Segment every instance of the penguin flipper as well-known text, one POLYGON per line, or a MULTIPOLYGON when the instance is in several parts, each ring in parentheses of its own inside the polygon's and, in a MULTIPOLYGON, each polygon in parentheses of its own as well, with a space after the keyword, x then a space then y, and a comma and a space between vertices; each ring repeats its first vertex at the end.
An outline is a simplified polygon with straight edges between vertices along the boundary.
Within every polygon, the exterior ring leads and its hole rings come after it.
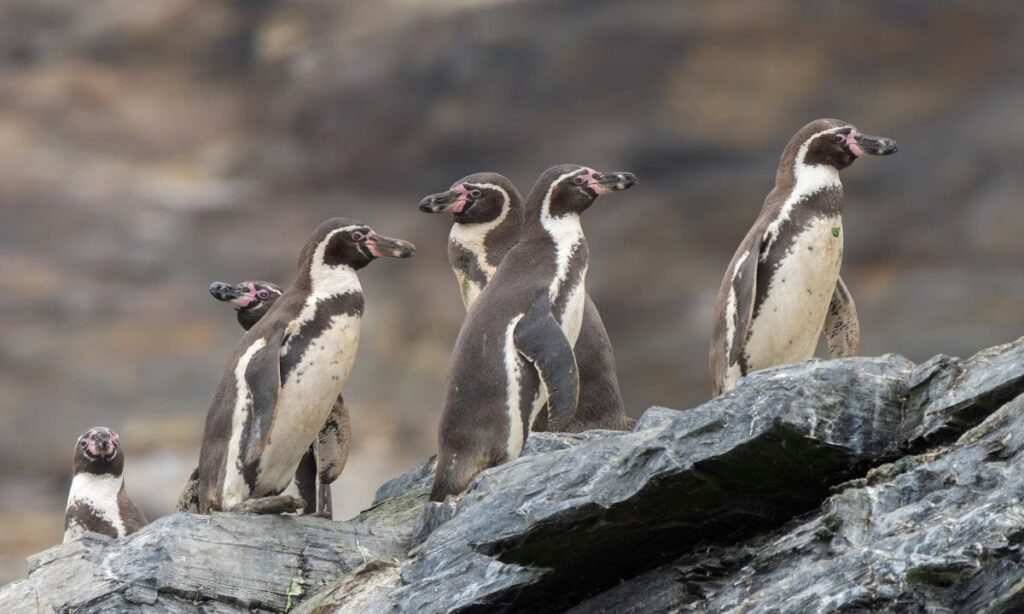
POLYGON ((839 277, 828 309, 824 329, 827 345, 829 358, 843 358, 857 355, 859 351, 860 335, 860 329, 858 316, 855 304, 852 296, 842 279, 839 277))
POLYGON ((553 315, 548 291, 541 291, 536 296, 527 312, 515 326, 513 339, 517 351, 535 367, 548 392, 549 426, 550 431, 564 431, 573 417, 578 403, 579 383, 578 369, 572 347, 553 315))
POLYGON ((321 482, 329 485, 339 477, 345 467, 351 446, 351 428, 349 412, 346 406, 342 395, 339 396, 317 438, 318 445, 317 456, 318 474, 321 482))
POLYGON ((281 383, 280 364, 280 352, 286 337, 286 328, 280 327, 272 332, 265 345, 253 355, 245 371, 245 380, 251 396, 251 403, 248 424, 248 436, 244 459, 245 465, 252 465, 258 462, 267 444, 274 420, 281 383))
MULTIPOLYGON (((753 242, 737 261, 733 269, 730 289, 735 298, 735 326, 733 337, 729 342, 729 353, 727 359, 727 367, 739 363, 743 354, 753 316, 755 299, 757 295, 757 274, 763 246, 763 235, 759 234, 753 242)), ((723 316, 728 318, 728 310, 723 316)))

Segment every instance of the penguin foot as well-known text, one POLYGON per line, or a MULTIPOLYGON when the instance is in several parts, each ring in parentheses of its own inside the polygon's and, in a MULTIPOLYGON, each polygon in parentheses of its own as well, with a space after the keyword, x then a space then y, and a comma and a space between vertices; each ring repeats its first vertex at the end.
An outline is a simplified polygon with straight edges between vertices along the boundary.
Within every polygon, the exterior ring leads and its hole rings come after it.
POLYGON ((247 500, 232 508, 232 512, 242 513, 263 514, 273 514, 294 513, 302 510, 305 504, 301 499, 288 495, 277 495, 247 500))

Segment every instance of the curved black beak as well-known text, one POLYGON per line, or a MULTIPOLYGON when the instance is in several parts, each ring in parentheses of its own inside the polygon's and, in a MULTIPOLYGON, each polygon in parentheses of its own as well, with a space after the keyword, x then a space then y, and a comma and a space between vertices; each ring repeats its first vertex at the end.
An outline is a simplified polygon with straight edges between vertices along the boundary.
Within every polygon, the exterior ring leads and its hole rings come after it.
POLYGON ((885 137, 881 137, 857 133, 853 138, 857 146, 864 154, 871 155, 889 155, 898 151, 898 147, 895 141, 885 137))
POLYGON ((633 187, 638 181, 635 175, 629 172, 610 172, 608 173, 598 173, 594 175, 598 185, 602 188, 601 192, 623 191, 633 187))
POLYGON ((244 293, 235 286, 220 281, 211 283, 209 291, 212 296, 218 300, 226 302, 239 298, 244 293))
POLYGON ((375 233, 366 238, 366 244, 368 248, 375 257, 387 257, 406 258, 415 254, 415 246, 410 242, 395 238, 392 238, 375 233))
POLYGON ((433 194, 422 199, 419 204, 420 211, 427 213, 442 213, 451 211, 458 201, 461 194, 453 190, 449 191, 433 194))

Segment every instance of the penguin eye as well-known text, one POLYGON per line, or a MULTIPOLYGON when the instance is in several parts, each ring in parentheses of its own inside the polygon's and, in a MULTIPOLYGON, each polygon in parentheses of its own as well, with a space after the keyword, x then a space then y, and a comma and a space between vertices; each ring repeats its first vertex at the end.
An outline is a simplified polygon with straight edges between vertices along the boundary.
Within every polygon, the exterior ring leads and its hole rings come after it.
POLYGON ((578 186, 584 184, 585 180, 583 176, 577 176, 573 178, 573 183, 578 186))
POLYGON ((83 439, 78 441, 80 442, 79 443, 80 447, 85 448, 87 447, 87 441, 83 439))
POLYGON ((470 190, 469 194, 472 198, 476 199, 481 197, 482 193, 480 190, 475 189, 471 191, 470 190))
POLYGON ((842 134, 835 134, 833 137, 833 141, 837 143, 841 143, 845 141, 846 140, 846 136, 842 134))
POLYGON ((353 240, 359 242, 363 241, 365 238, 365 234, 359 231, 356 231, 351 234, 353 240))
POLYGON ((269 292, 265 290, 260 290, 257 294, 258 298, 265 299, 269 297, 269 292))

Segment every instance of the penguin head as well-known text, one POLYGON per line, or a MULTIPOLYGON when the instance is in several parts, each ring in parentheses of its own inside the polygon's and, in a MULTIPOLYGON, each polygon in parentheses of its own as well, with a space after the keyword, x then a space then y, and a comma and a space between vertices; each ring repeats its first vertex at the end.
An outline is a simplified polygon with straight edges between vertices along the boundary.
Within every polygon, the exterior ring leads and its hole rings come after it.
POLYGON ((210 294, 217 300, 231 304, 237 312, 239 321, 247 330, 266 313, 283 292, 282 288, 270 282, 262 281, 244 281, 234 285, 218 281, 211 284, 209 288, 210 294))
POLYGON ((540 196, 542 211, 553 217, 557 217, 572 213, 580 213, 587 209, 598 196, 628 189, 637 183, 636 175, 628 172, 600 172, 588 167, 576 165, 560 165, 551 168, 543 173, 534 188, 532 195, 540 196))
POLYGON ((84 432, 77 440, 74 461, 75 473, 111 474, 120 475, 123 469, 124 460, 119 448, 119 439, 117 433, 106 427, 92 427, 84 432))
POLYGON ((379 234, 366 224, 347 218, 333 218, 322 223, 306 243, 300 261, 302 268, 307 271, 316 266, 325 266, 331 268, 339 266, 347 266, 357 270, 363 268, 373 260, 380 257, 408 258, 416 252, 413 243, 379 234))
POLYGON ((430 195, 420 201, 419 210, 428 213, 452 213, 457 224, 479 224, 491 222, 500 218, 510 209, 518 210, 521 206, 521 198, 517 190, 507 178, 497 173, 486 172, 469 175, 454 183, 448 191, 430 195))
POLYGON ((896 152, 899 148, 892 139, 868 135, 860 132, 852 124, 836 119, 818 119, 804 126, 790 141, 783 155, 783 165, 790 161, 810 166, 825 165, 841 170, 851 165, 857 158, 867 155, 888 155, 896 152))

